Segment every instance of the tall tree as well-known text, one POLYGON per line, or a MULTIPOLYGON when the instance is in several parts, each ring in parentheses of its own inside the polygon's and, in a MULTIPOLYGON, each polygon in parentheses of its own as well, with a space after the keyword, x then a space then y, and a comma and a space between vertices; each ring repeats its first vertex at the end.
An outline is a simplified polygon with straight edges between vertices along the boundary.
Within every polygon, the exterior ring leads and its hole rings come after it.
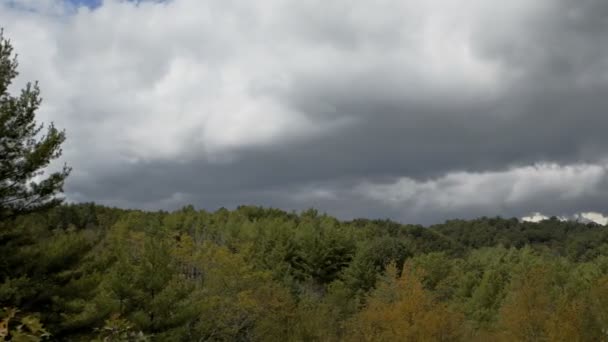
POLYGON ((54 172, 44 177, 44 171, 51 161, 61 156, 61 145, 65 139, 65 133, 56 129, 52 123, 46 128, 46 132, 42 133, 44 126, 35 122, 35 114, 41 103, 40 93, 38 83, 28 83, 19 96, 13 96, 7 91, 13 80, 18 75, 17 68, 18 64, 10 41, 4 38, 3 31, 0 31, 0 221, 19 215, 51 207, 61 203, 62 199, 55 195, 63 191, 64 181, 72 169, 65 165, 61 171, 54 172))

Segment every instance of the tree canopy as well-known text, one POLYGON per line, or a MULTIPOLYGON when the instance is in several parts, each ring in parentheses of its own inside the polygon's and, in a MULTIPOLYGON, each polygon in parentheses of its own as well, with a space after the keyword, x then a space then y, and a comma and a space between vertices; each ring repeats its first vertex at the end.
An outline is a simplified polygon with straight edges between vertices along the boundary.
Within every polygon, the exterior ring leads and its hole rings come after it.
POLYGON ((56 206, 51 210, 20 216, 0 236, 0 307, 20 309, 1 313, 0 317, 12 317, 10 322, 28 317, 34 328, 59 340, 143 341, 148 339, 179 341, 204 340, 227 341, 376 341, 380 340, 427 341, 601 341, 608 326, 608 232, 604 226, 551 220, 531 224, 514 219, 492 218, 452 221, 427 228, 384 220, 341 221, 315 211, 296 213, 250 206, 212 212, 187 207, 170 213, 115 209, 87 203, 56 206))

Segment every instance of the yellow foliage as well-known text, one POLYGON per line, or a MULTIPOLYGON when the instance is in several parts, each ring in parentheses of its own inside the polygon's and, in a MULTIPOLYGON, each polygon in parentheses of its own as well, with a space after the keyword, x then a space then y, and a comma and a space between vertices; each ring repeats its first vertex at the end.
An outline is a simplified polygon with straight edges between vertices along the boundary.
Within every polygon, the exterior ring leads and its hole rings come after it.
POLYGON ((349 325, 351 333, 347 339, 353 341, 452 341, 460 339, 463 333, 462 327, 463 319, 461 315, 450 310, 445 304, 437 302, 428 291, 424 289, 419 276, 411 270, 410 264, 405 266, 401 276, 397 276, 395 264, 390 264, 387 269, 386 277, 368 299, 367 304, 354 318, 349 325))
POLYGON ((590 292, 592 309, 595 316, 599 325, 603 331, 608 331, 608 276, 603 276, 596 281, 590 292))
POLYGON ((546 271, 540 268, 533 268, 526 272, 522 277, 501 309, 500 317, 501 325, 504 330, 505 335, 512 340, 519 341, 541 341, 546 339, 546 324, 550 317, 550 312, 547 310, 551 300, 547 292, 548 286, 548 280, 546 275, 546 271))
POLYGON ((573 342, 586 340, 584 337, 586 333, 590 333, 586 330, 585 321, 590 318, 587 314, 587 304, 583 301, 579 299, 566 298, 560 298, 551 317, 546 323, 547 337, 549 341, 554 341, 573 342))
POLYGON ((599 340, 598 331, 594 325, 594 320, 584 293, 580 293, 575 297, 570 296, 552 284, 548 271, 540 267, 534 267, 524 273, 512 289, 506 302, 502 307, 500 314, 501 341, 592 341, 599 340))

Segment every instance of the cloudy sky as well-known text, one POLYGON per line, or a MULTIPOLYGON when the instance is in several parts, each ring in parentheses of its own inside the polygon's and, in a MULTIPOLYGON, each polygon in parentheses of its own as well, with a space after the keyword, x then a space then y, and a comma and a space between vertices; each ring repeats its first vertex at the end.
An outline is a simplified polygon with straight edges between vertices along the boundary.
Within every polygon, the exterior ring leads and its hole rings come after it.
POLYGON ((44 100, 38 119, 65 128, 68 136, 62 159, 75 168, 65 189, 69 200, 148 209, 173 209, 189 203, 204 209, 252 204, 299 210, 313 206, 338 217, 388 217, 405 222, 429 224, 449 218, 470 218, 479 216, 572 215, 582 212, 608 213, 608 0, 432 0, 326 1, 304 0, 174 0, 170 1, 66 0, 0 0, 0 23, 19 54, 21 76, 14 85, 15 92, 29 80, 39 80, 44 100))

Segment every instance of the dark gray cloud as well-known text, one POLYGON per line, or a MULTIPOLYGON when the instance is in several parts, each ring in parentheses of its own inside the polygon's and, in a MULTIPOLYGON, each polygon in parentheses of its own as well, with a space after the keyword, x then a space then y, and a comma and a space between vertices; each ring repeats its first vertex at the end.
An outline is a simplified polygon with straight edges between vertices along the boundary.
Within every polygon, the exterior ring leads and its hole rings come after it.
POLYGON ((296 210, 313 206, 344 218, 361 216, 387 217, 424 224, 447 218, 486 215, 522 216, 537 211, 550 215, 568 215, 583 211, 606 212, 602 204, 607 202, 608 118, 608 2, 600 0, 480 1, 461 3, 436 0, 425 2, 383 0, 379 5, 338 0, 329 5, 314 1, 291 2, 269 1, 247 4, 218 1, 177 0, 159 3, 106 2, 97 8, 75 11, 57 0, 34 3, 23 0, 28 12, 0 3, 0 17, 21 55, 22 80, 40 79, 46 101, 40 117, 67 128, 69 137, 65 159, 76 168, 67 187, 68 198, 130 207, 173 208, 189 203, 210 209, 241 204, 258 204, 296 210))

